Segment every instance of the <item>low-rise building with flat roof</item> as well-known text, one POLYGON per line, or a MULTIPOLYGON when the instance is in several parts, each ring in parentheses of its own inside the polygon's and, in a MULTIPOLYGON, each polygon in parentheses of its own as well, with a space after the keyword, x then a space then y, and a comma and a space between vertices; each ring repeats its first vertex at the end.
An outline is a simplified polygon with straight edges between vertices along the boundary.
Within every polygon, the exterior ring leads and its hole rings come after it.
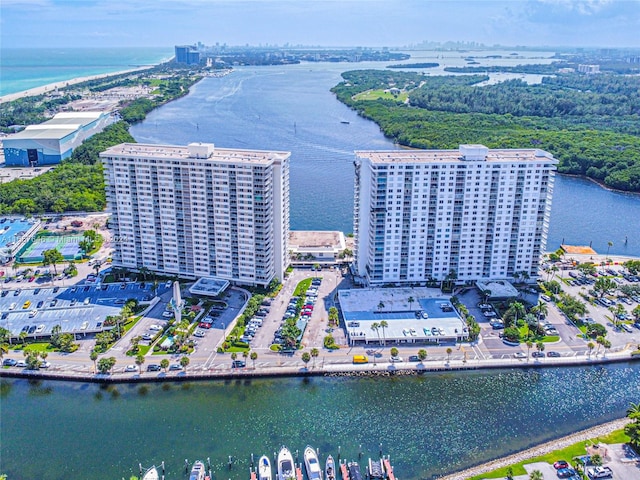
POLYGON ((2 217, 0 220, 0 263, 5 263, 12 259, 18 251, 22 249, 33 236, 37 233, 41 226, 41 222, 34 219, 27 219, 24 217, 2 217))
POLYGON ((349 343, 352 346, 359 344, 396 344, 449 343, 469 340, 469 331, 465 322, 452 305, 448 296, 444 296, 439 289, 420 288, 366 289, 340 290, 338 295, 349 343), (380 325, 384 320, 387 326, 380 325))
POLYGON ((101 131, 114 121, 113 115, 103 111, 85 112, 64 112, 56 114, 53 118, 40 124, 28 126, 20 132, 10 135, 3 140, 3 148, 6 166, 35 167, 39 165, 45 165, 58 164, 62 160, 70 157, 74 149, 86 139, 101 131))
POLYGON ((346 248, 346 244, 344 234, 338 231, 291 231, 289 235, 289 251, 291 259, 291 264, 295 266, 309 266, 317 263, 322 266, 336 264, 345 258, 340 258, 346 248))

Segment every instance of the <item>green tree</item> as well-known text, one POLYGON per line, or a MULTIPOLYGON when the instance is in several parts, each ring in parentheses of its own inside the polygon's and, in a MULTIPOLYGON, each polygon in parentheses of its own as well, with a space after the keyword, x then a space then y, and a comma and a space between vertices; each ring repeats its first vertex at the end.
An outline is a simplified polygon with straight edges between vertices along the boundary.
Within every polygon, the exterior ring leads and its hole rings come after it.
POLYGON ((98 358, 98 354, 95 349, 92 349, 90 352, 90 359, 94 364, 94 374, 96 373, 97 369, 97 367, 96 362, 98 358))
POLYGON ((537 342, 536 343, 536 349, 538 352, 542 352, 545 350, 545 346, 544 342, 540 341, 539 341, 537 342))
POLYGON ((385 330, 388 326, 388 322, 386 320, 382 320, 381 322, 380 320, 380 328, 382 328, 383 334, 383 345, 386 345, 386 339, 385 330))
POLYGON ((252 351, 250 355, 250 359, 252 360, 253 367, 255 370, 255 361, 256 361, 258 357, 258 353, 254 351, 252 351))
POLYGON ((543 480, 544 478, 542 472, 539 470, 533 470, 529 475, 529 480, 543 480))
POLYGON ((55 275, 57 276, 57 269, 56 264, 64 262, 64 258, 62 254, 55 248, 53 249, 45 250, 42 255, 43 255, 43 259, 42 264, 45 267, 51 265, 53 266, 55 275))
POLYGON ((450 363, 450 358, 452 351, 452 350, 450 347, 446 349, 447 357, 447 362, 450 363))
POLYGON ((527 360, 529 359, 530 351, 533 346, 533 342, 531 340, 527 340, 526 342, 527 352, 527 360))
POLYGON ((135 362, 137 366, 138 366, 140 370, 142 366, 145 362, 145 356, 142 354, 138 354, 136 357, 135 362))
POLYGON ((186 369, 190 362, 190 361, 189 357, 185 356, 182 356, 180 360, 180 365, 185 369, 185 373, 186 373, 186 369))
POLYGON ((377 335, 378 339, 378 342, 380 342, 380 336, 379 332, 380 324, 377 322, 373 322, 371 325, 371 330, 375 331, 377 335))
POLYGON ((390 351, 391 356, 393 357, 397 357, 399 353, 399 351, 396 347, 392 347, 390 351))
POLYGON ((166 373, 170 363, 168 359, 165 358, 161 360, 160 364, 161 368, 163 368, 165 372, 166 373))
POLYGON ((306 366, 311 359, 311 356, 309 352, 303 352, 302 356, 302 360, 304 363, 306 369, 306 366))
POLYGON ((420 349, 418 352, 418 356, 421 362, 425 362, 424 361, 427 357, 427 350, 425 349, 420 349))
POLYGON ((413 296, 409 296, 407 300, 409 304, 409 308, 411 309, 412 303, 416 302, 415 301, 414 297, 413 296))
POLYGON ((108 374, 116 364, 116 360, 115 357, 102 357, 98 362, 98 371, 102 374, 108 374))
POLYGON ((587 346, 589 353, 589 358, 591 357, 593 349, 595 348, 595 346, 593 342, 589 342, 588 341, 587 346))
POLYGON ((313 366, 315 369, 315 365, 316 359, 319 355, 319 350, 316 348, 312 348, 310 352, 311 356, 313 359, 313 366))
POLYGON ((593 287, 594 293, 595 291, 598 296, 600 298, 613 292, 617 288, 617 284, 614 280, 607 278, 603 277, 599 277, 596 281, 593 287))
POLYGON ((631 445, 637 450, 640 446, 640 403, 632 403, 627 411, 626 416, 633 421, 626 425, 624 429, 625 434, 629 436, 631 445))

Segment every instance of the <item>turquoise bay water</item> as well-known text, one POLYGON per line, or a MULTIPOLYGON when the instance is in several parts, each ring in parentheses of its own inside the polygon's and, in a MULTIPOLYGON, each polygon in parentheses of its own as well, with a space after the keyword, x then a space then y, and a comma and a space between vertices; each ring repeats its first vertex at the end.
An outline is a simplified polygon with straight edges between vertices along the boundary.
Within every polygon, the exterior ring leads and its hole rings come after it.
POLYGON ((168 47, 155 47, 153 48, 77 48, 27 49, 2 49, 1 54, 0 83, 0 96, 18 92, 52 83, 76 78, 120 71, 146 65, 153 65, 173 57, 173 49, 168 47))
POLYGON ((603 367, 486 371, 401 377, 354 378, 293 378, 203 382, 188 384, 130 384, 107 388, 89 384, 3 380, 0 415, 2 437, 0 470, 12 478, 39 478, 45 480, 85 478, 119 480, 137 472, 138 464, 167 463, 167 480, 183 478, 184 459, 212 459, 214 479, 246 480, 251 456, 270 455, 282 445, 301 452, 308 443, 320 449, 322 463, 327 454, 337 456, 340 445, 343 459, 356 460, 361 445, 364 459, 376 456, 381 442, 384 453, 390 454, 398 477, 404 480, 423 479, 468 467, 603 422, 624 416, 628 403, 640 400, 639 365, 621 364, 603 367), (231 455, 235 462, 229 472, 226 459, 231 455))

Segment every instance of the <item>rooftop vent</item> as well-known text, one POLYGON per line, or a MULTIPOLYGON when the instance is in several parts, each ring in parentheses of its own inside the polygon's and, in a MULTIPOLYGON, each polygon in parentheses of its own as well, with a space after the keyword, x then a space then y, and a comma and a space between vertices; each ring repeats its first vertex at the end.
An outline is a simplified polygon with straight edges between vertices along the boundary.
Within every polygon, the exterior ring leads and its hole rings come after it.
POLYGON ((210 143, 203 143, 200 142, 196 143, 192 143, 188 144, 188 150, 190 158, 204 159, 209 158, 213 155, 214 149, 214 144, 210 143))
POLYGON ((462 159, 466 161, 482 161, 486 160, 489 149, 483 145, 477 144, 472 145, 460 145, 459 149, 462 159))

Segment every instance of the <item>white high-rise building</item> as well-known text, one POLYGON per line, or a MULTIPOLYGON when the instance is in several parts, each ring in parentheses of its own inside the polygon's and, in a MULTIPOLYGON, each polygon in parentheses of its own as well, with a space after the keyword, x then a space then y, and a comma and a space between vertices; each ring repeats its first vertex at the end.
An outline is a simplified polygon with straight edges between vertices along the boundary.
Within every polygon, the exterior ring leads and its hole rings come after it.
POLYGON ((461 145, 459 150, 356 151, 355 172, 354 231, 355 241, 355 270, 368 284, 398 283, 420 283, 431 279, 442 280, 453 274, 459 281, 483 279, 512 279, 525 273, 530 277, 536 277, 541 256, 545 250, 556 162, 551 154, 537 149, 517 149, 491 150, 482 145, 461 145))
POLYGON ((114 240, 113 265, 136 269, 145 267, 153 271, 189 277, 215 277, 247 285, 268 285, 274 277, 282 280, 288 264, 289 208, 289 152, 220 149, 211 144, 196 143, 183 146, 128 144, 113 146, 100 154, 104 167, 108 211, 112 214, 110 223, 114 240))

